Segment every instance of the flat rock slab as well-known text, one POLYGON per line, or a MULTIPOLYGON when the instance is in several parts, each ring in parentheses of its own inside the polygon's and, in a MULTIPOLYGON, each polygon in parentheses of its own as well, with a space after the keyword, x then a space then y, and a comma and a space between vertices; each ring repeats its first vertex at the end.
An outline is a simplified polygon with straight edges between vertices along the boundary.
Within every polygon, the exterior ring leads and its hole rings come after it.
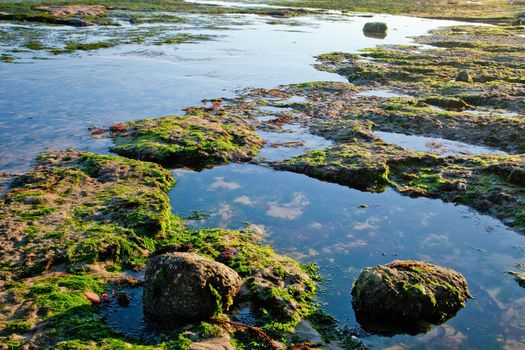
POLYGON ((235 348, 230 341, 231 339, 229 335, 225 334, 224 336, 209 339, 191 344, 188 349, 191 350, 235 350, 235 348))

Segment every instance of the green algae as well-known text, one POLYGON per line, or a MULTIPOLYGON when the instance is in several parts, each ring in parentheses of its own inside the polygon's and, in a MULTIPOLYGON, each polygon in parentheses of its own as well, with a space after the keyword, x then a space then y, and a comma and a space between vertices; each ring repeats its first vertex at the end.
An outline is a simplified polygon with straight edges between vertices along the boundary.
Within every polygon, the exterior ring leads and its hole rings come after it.
POLYGON ((9 63, 15 62, 14 61, 14 57, 8 54, 2 53, 0 56, 0 62, 9 63))
POLYGON ((441 324, 457 313, 471 296, 466 281, 461 274, 453 270, 439 266, 412 260, 398 260, 388 264, 365 268, 356 281, 352 289, 352 303, 358 320, 365 329, 387 335, 392 335, 398 332, 407 332, 414 334, 421 332, 427 332, 430 328, 429 324, 441 324))
POLYGON ((165 192, 175 183, 170 174, 156 165, 131 161, 116 157, 67 152, 41 156, 33 171, 15 179, 5 201, 7 205, 1 208, 5 229, 19 236, 25 244, 19 247, 9 244, 2 257, 2 266, 22 274, 40 272, 55 263, 92 262, 110 260, 125 266, 132 266, 143 263, 144 253, 151 245, 152 238, 165 236, 174 224, 165 192), (56 162, 61 162, 61 166, 51 166, 56 162), (149 182, 142 183, 141 175, 149 182))
POLYGON ((128 123, 125 131, 117 133, 112 151, 123 156, 144 160, 156 162, 165 166, 175 166, 180 165, 200 168, 214 164, 226 163, 233 161, 244 161, 249 160, 256 155, 263 143, 262 139, 254 133, 254 129, 239 117, 232 115, 217 115, 210 113, 202 115, 191 115, 180 117, 166 117, 154 119, 146 119, 128 123))
MULTIPOLYGON (((318 56, 319 64, 315 67, 348 77, 349 81, 359 85, 375 84, 390 88, 398 88, 415 96, 426 95, 440 95, 441 101, 463 100, 463 104, 459 106, 462 110, 470 105, 512 109, 518 111, 524 108, 521 96, 523 92, 522 84, 524 80, 523 71, 524 54, 522 36, 524 29, 512 27, 497 27, 499 30, 479 28, 474 29, 465 26, 443 29, 432 32, 431 36, 424 36, 416 38, 417 43, 431 45, 437 48, 422 51, 416 46, 384 46, 365 50, 359 55, 337 52, 318 56), (473 83, 454 81, 460 71, 467 71, 472 77, 473 83), (362 61, 363 57, 372 61, 362 61), (475 95, 476 99, 468 98, 475 95)), ((443 102, 443 107, 447 109, 447 104, 443 102)), ((452 105, 453 109, 457 109, 457 105, 452 105)))
POLYGON ((154 41, 153 42, 154 45, 168 45, 188 43, 195 43, 199 41, 204 41, 211 40, 211 36, 205 35, 197 35, 187 34, 183 33, 172 37, 162 38, 158 39, 154 41))

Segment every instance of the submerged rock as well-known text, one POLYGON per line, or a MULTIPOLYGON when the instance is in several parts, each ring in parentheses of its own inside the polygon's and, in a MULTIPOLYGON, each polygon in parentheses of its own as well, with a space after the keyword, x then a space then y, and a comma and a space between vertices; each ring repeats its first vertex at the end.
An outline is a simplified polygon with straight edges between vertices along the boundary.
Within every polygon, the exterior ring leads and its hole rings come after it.
POLYGON ((522 272, 508 271, 509 274, 513 275, 516 281, 521 287, 525 288, 525 272, 522 272))
POLYGON ((79 18, 72 18, 64 20, 63 24, 64 24, 76 27, 83 27, 94 26, 94 24, 92 23, 79 18))
POLYGON ((352 303, 359 323, 368 331, 387 333, 400 331, 414 333, 427 330, 430 324, 440 324, 452 317, 465 305, 466 300, 471 298, 465 278, 459 273, 451 269, 423 262, 408 260, 397 260, 389 264, 364 269, 352 288, 352 303))
POLYGON ((144 310, 148 313, 153 315, 167 318, 188 319, 203 319, 211 317, 216 313, 227 309, 241 288, 243 281, 235 271, 225 265, 203 257, 194 253, 167 253, 153 257, 146 269, 143 300, 144 310))
POLYGON ((364 25, 363 30, 364 33, 384 34, 386 34, 386 33, 388 29, 387 24, 383 22, 369 22, 364 25))

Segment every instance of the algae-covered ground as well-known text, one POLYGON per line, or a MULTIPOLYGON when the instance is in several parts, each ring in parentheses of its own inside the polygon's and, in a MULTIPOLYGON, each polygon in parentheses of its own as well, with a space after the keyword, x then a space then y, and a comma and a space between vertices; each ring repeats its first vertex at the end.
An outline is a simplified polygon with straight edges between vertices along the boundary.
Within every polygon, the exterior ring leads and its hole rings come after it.
POLYGON ((183 251, 196 252, 221 262, 236 270, 246 281, 242 302, 248 302, 257 318, 257 329, 276 340, 285 342, 301 318, 315 311, 313 300, 315 285, 307 273, 315 277, 315 268, 303 267, 288 258, 275 254, 271 248, 260 244, 261 232, 254 228, 237 231, 214 229, 194 231, 186 229, 183 221, 171 213, 167 192, 176 183, 170 173, 156 164, 118 157, 71 151, 43 154, 30 172, 12 179, 0 207, 0 225, 2 253, 0 340, 8 349, 21 347, 69 349, 76 348, 188 348, 195 341, 219 335, 224 327, 232 333, 239 348, 264 348, 268 345, 257 332, 232 326, 228 323, 228 315, 190 327, 192 334, 176 328, 150 338, 126 338, 126 334, 107 325, 101 309, 112 307, 126 307, 129 300, 119 288, 139 288, 141 282, 129 276, 126 271, 140 271, 154 251, 183 251))
POLYGON ((523 16, 525 12, 522 1, 493 0, 483 1, 456 0, 450 1, 422 0, 424 1, 412 0, 406 1, 384 0, 283 0, 270 2, 283 5, 329 9, 348 11, 399 14, 406 14, 420 17, 443 18, 484 22, 489 22, 493 21, 497 22, 514 21, 517 16, 523 16))
MULTIPOLYGON (((7 348, 74 348, 199 349, 205 339, 231 335, 226 342, 238 349, 284 348, 301 349, 316 348, 311 344, 294 344, 293 331, 303 318, 310 318, 326 340, 349 340, 348 349, 362 346, 337 328, 338 322, 319 311, 315 301, 317 271, 314 265, 305 266, 274 252, 272 248, 261 244, 262 234, 255 226, 236 231, 219 228, 192 230, 172 210, 167 194, 176 182, 166 167, 204 168, 230 162, 254 162, 281 170, 287 170, 366 191, 380 192, 389 187, 409 196, 434 198, 465 205, 494 216, 518 232, 525 232, 525 136, 524 124, 525 96, 525 28, 519 25, 519 2, 494 1, 486 3, 398 2, 302 2, 307 6, 452 18, 463 17, 505 22, 503 26, 487 27, 458 26, 441 30, 414 40, 427 46, 396 46, 372 48, 356 54, 338 52, 319 55, 316 68, 344 76, 349 83, 316 82, 244 91, 234 98, 211 100, 211 106, 187 108, 185 116, 171 116, 114 124, 105 129, 92 129, 93 134, 105 134, 114 140, 112 151, 121 156, 109 156, 70 150, 42 154, 28 173, 15 176, 0 173, 0 343, 7 348), (140 275, 151 254, 171 251, 195 252, 232 267, 245 280, 245 287, 231 312, 197 324, 165 330, 143 328, 139 337, 108 323, 106 316, 113 308, 124 307, 141 287, 140 275), (284 160, 270 161, 256 157, 266 140, 256 131, 280 133, 284 141, 274 147, 300 145, 300 141, 286 141, 289 126, 297 125, 332 142, 333 146, 284 160), (421 152, 383 141, 376 131, 442 138, 495 149, 499 153, 443 156, 436 152, 421 152), (247 307, 250 311, 251 324, 242 324, 236 312, 247 307)), ((191 13, 227 13, 248 12, 287 18, 307 11, 297 10, 223 8, 176 1, 154 0, 150 1, 78 1, 74 4, 106 6, 102 14, 53 15, 44 6, 71 5, 65 1, 0 2, 0 20, 19 23, 40 23, 77 26, 116 26, 120 24, 184 23, 185 18, 164 11, 191 13)), ((44 50, 57 54, 137 43, 167 45, 211 39, 207 35, 176 34, 155 30, 103 41, 64 41, 60 48, 47 46, 40 38, 37 27, 19 36, 2 29, 2 43, 23 39, 25 50, 44 50)), ((0 55, 3 62, 17 61, 11 52, 0 55)), ((521 284, 521 272, 512 272, 521 284)))
MULTIPOLYGON (((235 161, 248 161, 256 155, 264 142, 261 138, 254 133, 254 129, 243 120, 240 116, 231 114, 221 108, 210 108, 209 110, 203 109, 188 110, 188 116, 170 116, 162 118, 141 120, 119 125, 121 130, 113 131, 115 146, 111 149, 115 153, 132 158, 151 161, 167 166, 190 166, 198 168, 220 163, 235 161)), ((219 107, 220 103, 216 100, 215 104, 219 107)))

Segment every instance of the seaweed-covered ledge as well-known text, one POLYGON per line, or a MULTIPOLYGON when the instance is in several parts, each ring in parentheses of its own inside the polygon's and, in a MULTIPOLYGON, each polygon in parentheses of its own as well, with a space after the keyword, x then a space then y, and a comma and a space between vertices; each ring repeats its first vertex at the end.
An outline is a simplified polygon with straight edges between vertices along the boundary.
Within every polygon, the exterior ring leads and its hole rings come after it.
POLYGON ((379 139, 369 141, 356 139, 352 142, 342 143, 335 147, 311 152, 289 160, 272 164, 274 168, 306 174, 313 177, 349 186, 357 189, 380 192, 390 186, 401 193, 416 197, 420 196, 443 199, 444 201, 467 205, 481 212, 493 215, 518 231, 525 232, 525 158, 521 155, 508 156, 498 155, 456 156, 442 157, 420 152, 414 152, 402 147, 387 144, 379 139))
POLYGON ((146 119, 113 126, 114 140, 115 144, 112 151, 120 155, 137 159, 151 161, 167 166, 186 166, 200 168, 215 164, 239 161, 248 161, 256 155, 264 142, 260 137, 256 135, 253 128, 242 118, 219 109, 218 113, 207 112, 202 110, 195 110, 192 114, 184 116, 170 116, 153 119, 146 119))
POLYGON ((0 230, 2 266, 0 280, 0 298, 3 308, 0 318, 0 341, 10 347, 71 349, 76 348, 127 347, 137 349, 197 349, 211 342, 222 342, 228 348, 265 349, 269 347, 283 348, 291 343, 291 335, 300 321, 315 311, 315 268, 303 266, 292 260, 274 253, 271 248, 260 244, 262 232, 253 226, 240 231, 217 229, 193 231, 186 228, 182 220, 171 213, 167 192, 176 183, 169 172, 156 164, 112 156, 73 151, 43 154, 29 173, 14 178, 0 202, 0 230), (143 333, 132 335, 107 321, 108 312, 127 312, 130 303, 141 305, 141 287, 140 272, 151 257, 170 252, 189 252, 214 260, 231 268, 242 278, 243 288, 227 312, 183 328, 181 324, 153 332, 149 326, 144 326, 143 333), (246 324, 237 316, 238 310, 247 308, 251 315, 252 323, 246 324))

